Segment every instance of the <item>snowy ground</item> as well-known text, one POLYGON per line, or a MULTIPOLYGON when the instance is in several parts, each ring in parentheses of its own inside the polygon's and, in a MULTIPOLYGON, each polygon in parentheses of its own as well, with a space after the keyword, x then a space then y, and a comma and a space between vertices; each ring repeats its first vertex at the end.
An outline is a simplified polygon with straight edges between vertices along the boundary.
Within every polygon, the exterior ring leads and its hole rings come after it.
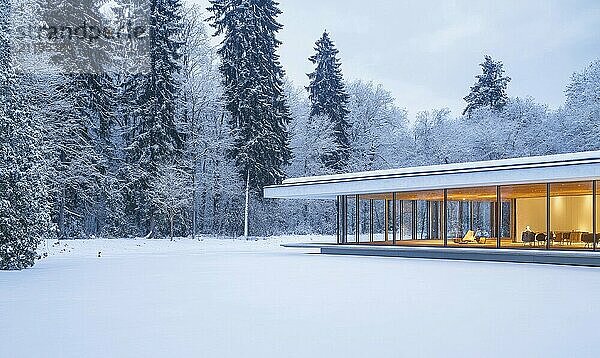
POLYGON ((0 357, 414 357, 458 357, 519 356, 536 357, 597 356, 600 351, 600 271, 593 268, 389 258, 308 255, 306 250, 280 248, 282 242, 332 240, 324 237, 281 237, 258 241, 207 239, 203 241, 115 240, 69 241, 50 247, 50 256, 31 269, 18 272, 0 272, 0 357))

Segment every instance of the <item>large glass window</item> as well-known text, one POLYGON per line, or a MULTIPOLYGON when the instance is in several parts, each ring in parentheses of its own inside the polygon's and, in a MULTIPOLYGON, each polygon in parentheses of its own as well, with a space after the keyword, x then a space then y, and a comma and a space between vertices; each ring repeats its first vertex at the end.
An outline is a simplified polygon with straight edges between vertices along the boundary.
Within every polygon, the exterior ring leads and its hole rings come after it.
POLYGON ((439 211, 441 207, 440 203, 443 202, 443 191, 440 190, 436 191, 406 192, 399 192, 395 194, 396 202, 396 245, 421 246, 443 246, 443 238, 440 234, 441 221, 443 217, 442 213, 439 211))
POLYGON ((364 194, 359 197, 359 243, 367 243, 371 241, 371 237, 370 233, 372 216, 371 218, 371 200, 367 198, 364 194))
POLYGON ((595 248, 597 251, 600 246, 600 192, 600 182, 596 182, 596 192, 595 199, 596 211, 595 216, 596 214, 596 219, 593 226, 594 226, 593 229, 596 233, 596 243, 595 248))
MULTIPOLYGON (((437 240, 443 242, 443 201, 435 200, 430 201, 426 201, 429 203, 430 221, 429 220, 430 229, 429 240, 437 240)), ((441 194, 443 200, 443 191, 441 194)))
POLYGON ((394 220, 395 228, 394 226, 396 243, 402 241, 404 237, 403 223, 404 209, 404 202, 405 201, 401 200, 401 195, 398 194, 394 195, 395 199, 395 216, 394 220))
POLYGON ((452 189, 447 191, 447 236, 448 246, 475 247, 488 247, 492 248, 497 246, 496 221, 496 198, 497 196, 496 187, 477 187, 475 188, 452 189))
POLYGON ((346 241, 346 196, 338 196, 337 199, 337 242, 340 244, 344 244, 346 241))
POLYGON ((373 242, 385 242, 385 199, 380 196, 373 199, 373 242))
POLYGON ((413 200, 402 200, 402 218, 401 222, 402 228, 402 235, 401 240, 412 240, 416 239, 414 236, 413 208, 414 202, 413 200))
POLYGON ((416 224, 415 231, 415 235, 417 240, 428 240, 430 237, 429 227, 430 217, 428 202, 423 200, 419 200, 414 202, 415 216, 416 217, 415 224, 416 224))
POLYGON ((347 209, 346 216, 347 228, 347 232, 346 243, 356 243, 356 229, 357 231, 356 222, 356 212, 357 208, 356 203, 356 196, 352 195, 348 195, 350 196, 346 196, 347 209))
POLYGON ((506 248, 545 248, 547 231, 547 195, 546 184, 525 184, 521 185, 502 186, 500 191, 501 195, 503 216, 505 211, 509 211, 508 227, 501 228, 501 232, 508 233, 509 237, 503 237, 501 241, 501 247, 506 248))
POLYGON ((551 238, 550 243, 552 249, 593 249, 593 211, 592 182, 572 182, 568 183, 554 183, 550 185, 550 216, 551 238))
POLYGON ((385 203, 385 241, 391 244, 393 242, 394 234, 394 227, 395 223, 393 215, 394 213, 394 202, 391 194, 388 196, 386 196, 385 203))

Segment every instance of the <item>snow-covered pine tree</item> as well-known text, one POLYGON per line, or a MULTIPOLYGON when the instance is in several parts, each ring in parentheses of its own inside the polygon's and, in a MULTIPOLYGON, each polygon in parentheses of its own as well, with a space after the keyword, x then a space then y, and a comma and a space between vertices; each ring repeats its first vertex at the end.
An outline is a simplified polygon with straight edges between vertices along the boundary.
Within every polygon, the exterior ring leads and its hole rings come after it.
POLYGON ((217 53, 222 57, 221 71, 225 90, 226 107, 230 115, 230 124, 234 141, 230 156, 234 159, 240 176, 246 184, 245 234, 248 235, 248 204, 249 192, 260 191, 264 186, 281 182, 285 175, 283 167, 289 163, 292 156, 289 144, 288 126, 290 115, 285 99, 283 88, 284 71, 279 61, 278 48, 281 42, 276 39, 276 34, 283 27, 275 20, 281 11, 278 7, 278 3, 272 0, 211 0, 211 5, 208 9, 212 14, 210 20, 215 30, 215 36, 225 36, 217 53))
POLYGON ((348 131, 350 126, 347 120, 349 112, 347 108, 349 99, 343 80, 340 61, 337 56, 339 52, 330 38, 326 30, 316 43, 314 48, 316 53, 308 59, 317 66, 315 71, 309 74, 310 83, 307 88, 311 102, 311 116, 327 116, 333 125, 333 134, 335 150, 327 153, 323 153, 323 161, 327 167, 337 172, 343 171, 347 164, 351 146, 348 131))
POLYGON ((21 269, 33 266, 37 256, 36 249, 41 240, 50 236, 48 207, 43 175, 43 158, 40 152, 39 131, 26 112, 19 111, 21 99, 15 91, 15 76, 10 57, 11 49, 9 41, 10 9, 10 2, 1 2, 0 7, 0 155, 1 159, 0 164, 0 270, 21 269))
POLYGON ((191 217, 191 233, 195 238, 197 232, 232 235, 238 229, 242 216, 236 208, 240 208, 244 183, 240 181, 233 161, 227 157, 227 152, 231 147, 232 140, 223 100, 223 90, 219 68, 220 59, 216 52, 216 47, 211 44, 211 37, 204 19, 203 9, 196 5, 185 7, 182 37, 182 88, 178 104, 179 116, 185 138, 184 156, 181 162, 192 175, 192 190, 187 193, 193 197, 191 217))
POLYGON ((135 204, 129 203, 129 210, 135 215, 139 215, 138 220, 142 230, 149 235, 155 235, 155 216, 156 208, 149 196, 150 183, 157 173, 159 167, 174 161, 182 146, 182 137, 175 125, 176 99, 180 86, 177 76, 180 69, 180 51, 181 43, 178 38, 181 27, 181 0, 151 0, 149 8, 149 72, 136 78, 143 80, 143 87, 137 88, 143 92, 134 95, 139 112, 133 123, 130 135, 132 141, 128 147, 129 155, 129 162, 135 165, 133 176, 135 182, 129 186, 129 198, 135 200, 135 204))
POLYGON ((490 55, 486 55, 484 62, 479 65, 482 67, 482 74, 476 76, 477 81, 471 88, 469 94, 463 99, 467 102, 467 106, 463 112, 463 115, 467 114, 469 118, 473 111, 477 109, 487 107, 494 111, 501 111, 506 104, 508 100, 506 92, 508 84, 512 79, 504 75, 504 70, 502 62, 493 60, 490 55))
MULTIPOLYGON (((63 102, 51 122, 53 142, 53 169, 57 175, 52 177, 52 192, 57 210, 56 220, 58 224, 60 237, 86 236, 98 234, 105 225, 107 214, 108 191, 104 190, 112 180, 108 169, 114 150, 110 141, 111 128, 115 121, 115 104, 116 90, 111 75, 107 73, 111 58, 109 53, 112 44, 108 42, 101 36, 94 40, 87 38, 82 30, 73 30, 72 38, 49 37, 49 46, 52 64, 59 68, 61 78, 56 88, 57 92, 54 100, 63 102)), ((74 29, 104 28, 107 21, 101 13, 100 7, 104 2, 99 0, 52 0, 44 3, 42 16, 49 26, 64 26, 74 29)))

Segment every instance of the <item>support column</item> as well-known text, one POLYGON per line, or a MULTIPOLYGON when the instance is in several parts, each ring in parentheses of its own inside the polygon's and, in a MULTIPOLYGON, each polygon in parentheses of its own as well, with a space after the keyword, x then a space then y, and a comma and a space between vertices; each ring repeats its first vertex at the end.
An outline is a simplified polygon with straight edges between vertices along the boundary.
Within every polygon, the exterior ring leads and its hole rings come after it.
POLYGON ((497 224, 496 217, 496 208, 497 210, 496 202, 492 204, 494 205, 490 205, 490 231, 490 235, 493 235, 494 237, 498 236, 496 234, 496 228, 497 224))
POLYGON ((400 224, 399 231, 400 235, 400 240, 403 240, 404 238, 404 233, 403 235, 404 228, 404 224, 404 202, 402 199, 400 202, 400 224))
POLYGON ((550 208, 551 204, 550 197, 550 191, 551 187, 550 183, 547 183, 546 186, 546 216, 547 235, 546 238, 546 249, 549 250, 550 248, 551 226, 551 217, 550 208))
POLYGON ((592 199, 592 212, 593 218, 592 222, 593 234, 593 251, 597 251, 597 218, 596 220, 597 214, 596 215, 597 207, 597 202, 596 198, 597 192, 596 186, 597 182, 595 180, 591 183, 593 184, 592 193, 593 198, 592 199))
POLYGON ((502 247, 501 246, 501 237, 502 231, 501 233, 502 225, 502 206, 501 191, 501 187, 497 185, 496 190, 497 199, 496 219, 497 247, 498 248, 502 247))
POLYGON ((346 244, 347 242, 347 196, 344 195, 342 200, 342 211, 341 209, 342 219, 341 221, 342 225, 342 233, 341 240, 342 244, 346 244))
POLYGON ((369 203, 369 214, 370 218, 369 223, 369 239, 371 243, 374 241, 374 200, 370 198, 369 203))
POLYGON ((443 221, 444 217, 443 210, 443 199, 442 201, 438 201, 436 204, 437 219, 437 238, 443 241, 443 221))
POLYGON ((337 196, 336 199, 336 243, 339 244, 340 244, 340 196, 337 196))
POLYGON ((359 198, 360 200, 359 194, 355 195, 355 221, 356 219, 355 226, 355 239, 356 243, 360 243, 360 205, 359 198))
POLYGON ((388 200, 386 199, 384 199, 384 241, 387 243, 389 239, 389 237, 388 232, 389 234, 388 228, 389 230, 388 224, 389 226, 388 219, 388 200))
POLYGON ((518 230, 516 220, 516 209, 517 211, 516 204, 516 199, 511 199, 510 203, 511 207, 510 206, 511 211, 510 216, 511 238, 512 243, 513 242, 517 242, 518 240, 518 230))
POLYGON ((392 237, 393 245, 396 245, 397 236, 396 233, 396 195, 395 191, 392 195, 392 237))
POLYGON ((443 213, 443 234, 442 232, 443 237, 444 247, 447 247, 448 245, 447 228, 448 230, 447 219, 447 208, 448 194, 448 190, 444 188, 444 198, 442 207, 443 213))

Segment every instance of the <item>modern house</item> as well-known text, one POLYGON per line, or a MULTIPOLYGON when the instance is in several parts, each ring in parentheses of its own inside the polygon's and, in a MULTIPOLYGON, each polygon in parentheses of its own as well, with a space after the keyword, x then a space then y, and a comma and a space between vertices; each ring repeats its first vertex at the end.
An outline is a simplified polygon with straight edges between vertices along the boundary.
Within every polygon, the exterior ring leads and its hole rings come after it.
POLYGON ((376 171, 289 179, 278 185, 264 188, 265 197, 273 198, 330 200, 337 209, 337 244, 358 246, 468 248, 502 249, 595 251, 600 250, 598 228, 600 212, 597 208, 600 194, 600 151, 585 152, 490 161, 415 167, 376 171))

